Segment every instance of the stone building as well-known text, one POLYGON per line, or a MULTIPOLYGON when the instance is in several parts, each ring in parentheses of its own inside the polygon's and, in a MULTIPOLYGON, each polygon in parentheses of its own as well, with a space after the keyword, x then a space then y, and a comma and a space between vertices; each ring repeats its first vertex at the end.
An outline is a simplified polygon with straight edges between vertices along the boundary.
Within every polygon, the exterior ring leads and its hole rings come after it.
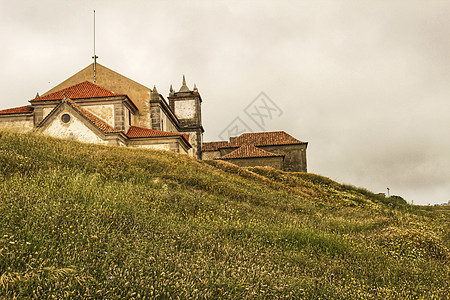
POLYGON ((307 172, 306 150, 308 143, 296 139, 282 130, 277 132, 245 133, 237 137, 230 138, 230 141, 224 141, 203 143, 202 148, 202 159, 216 159, 228 161, 242 167, 253 166, 270 166, 280 170, 300 172, 307 172))
POLYGON ((202 100, 197 88, 190 90, 186 84, 184 76, 181 88, 176 93, 171 86, 168 102, 157 90, 155 86, 152 90, 97 63, 88 66, 41 96, 37 95, 34 99, 29 100, 30 105, 0 111, 0 128, 18 129, 24 131, 34 130, 50 136, 84 142, 167 150, 187 154, 196 158, 201 158, 201 148, 204 129, 202 125, 201 112, 201 106, 202 100))
POLYGON ((186 154, 199 159, 218 159, 228 161, 240 166, 271 166, 280 170, 306 172, 306 142, 299 141, 283 131, 275 132, 246 133, 226 141, 203 143, 203 130, 201 107, 202 99, 196 86, 191 91, 186 84, 184 76, 179 91, 175 92, 171 86, 167 101, 155 88, 150 89, 95 62, 42 95, 29 100, 30 105, 0 110, 0 127, 24 131, 35 131, 50 136, 84 142, 165 150, 186 154))

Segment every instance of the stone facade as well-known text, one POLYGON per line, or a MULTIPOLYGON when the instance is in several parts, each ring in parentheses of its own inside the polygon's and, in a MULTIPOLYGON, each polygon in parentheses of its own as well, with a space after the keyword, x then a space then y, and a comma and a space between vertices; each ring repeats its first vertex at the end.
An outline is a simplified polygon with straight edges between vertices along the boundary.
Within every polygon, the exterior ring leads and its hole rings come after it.
POLYGON ((171 103, 176 102, 176 106, 171 106, 157 91, 155 86, 153 90, 99 64, 96 64, 96 77, 94 78, 94 65, 92 64, 42 95, 30 100, 30 106, 0 111, 0 128, 19 128, 24 131, 35 130, 45 134, 60 138, 69 139, 92 143, 103 143, 143 148, 162 149, 187 154, 200 159, 203 130, 201 116, 201 98, 196 87, 192 92, 187 86, 184 77, 180 92, 174 92, 172 88, 170 93, 171 103), (62 122, 61 117, 66 113, 70 119, 68 123, 62 122), (73 113, 60 111, 62 106, 73 113), (54 110, 59 110, 57 115, 54 110))
POLYGON ((264 166, 268 166, 281 170, 283 169, 283 157, 270 157, 258 158, 254 158, 248 157, 250 158, 231 159, 227 161, 241 167, 249 167, 264 166))
POLYGON ((245 133, 240 136, 230 138, 230 142, 225 141, 204 143, 202 147, 202 159, 216 159, 225 160, 240 166, 270 166, 284 171, 301 172, 307 172, 306 148, 308 143, 296 139, 281 130, 280 132, 245 133))
POLYGON ((24 131, 37 131, 50 136, 84 142, 164 150, 185 154, 198 159, 217 159, 226 160, 240 166, 268 166, 288 171, 307 172, 306 152, 307 143, 298 140, 284 132, 246 133, 227 141, 203 143, 202 98, 195 84, 192 90, 188 87, 184 76, 179 91, 174 91, 171 85, 167 101, 155 88, 151 89, 99 64, 91 64, 42 95, 29 100, 30 105, 0 111, 0 128, 24 131), (94 79, 94 67, 96 67, 96 76, 94 79))

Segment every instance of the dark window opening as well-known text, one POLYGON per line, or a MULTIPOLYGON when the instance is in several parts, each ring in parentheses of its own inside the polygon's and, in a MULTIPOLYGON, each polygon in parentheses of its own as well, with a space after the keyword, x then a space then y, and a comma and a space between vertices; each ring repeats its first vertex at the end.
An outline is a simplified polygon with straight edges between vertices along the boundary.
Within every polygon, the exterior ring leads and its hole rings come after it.
POLYGON ((62 122, 64 123, 68 123, 71 119, 70 115, 68 114, 63 114, 61 118, 62 122))

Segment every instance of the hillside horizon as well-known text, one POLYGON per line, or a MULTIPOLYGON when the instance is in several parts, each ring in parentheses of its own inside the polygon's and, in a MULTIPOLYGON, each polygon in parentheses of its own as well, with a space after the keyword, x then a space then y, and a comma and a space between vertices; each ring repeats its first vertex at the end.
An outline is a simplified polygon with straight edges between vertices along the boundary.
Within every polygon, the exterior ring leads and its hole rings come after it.
POLYGON ((0 294, 2 298, 108 298, 112 299, 185 298, 222 298, 375 299, 443 299, 449 294, 450 226, 449 207, 418 206, 408 204, 400 197, 385 198, 362 188, 340 184, 325 177, 309 173, 285 172, 266 167, 242 168, 222 161, 201 161, 170 152, 84 144, 29 134, 18 134, 0 130, 0 294))

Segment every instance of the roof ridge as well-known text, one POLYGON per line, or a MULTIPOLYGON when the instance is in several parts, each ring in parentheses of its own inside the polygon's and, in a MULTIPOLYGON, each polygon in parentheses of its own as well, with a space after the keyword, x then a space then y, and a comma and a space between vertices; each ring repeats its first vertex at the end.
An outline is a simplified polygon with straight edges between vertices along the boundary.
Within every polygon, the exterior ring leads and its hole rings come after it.
POLYGON ((235 138, 229 143, 228 147, 237 147, 248 144, 253 144, 257 146, 281 145, 298 144, 308 144, 293 137, 284 131, 272 131, 270 132, 245 133, 244 133, 239 136, 235 138))
POLYGON ((103 97, 120 96, 125 94, 117 94, 112 91, 105 88, 89 81, 85 79, 85 81, 77 83, 73 85, 54 92, 49 94, 44 95, 37 98, 31 99, 30 102, 42 101, 47 100, 59 100, 63 99, 63 95, 67 93, 67 97, 72 99, 83 98, 92 98, 103 97))
POLYGON ((249 144, 247 145, 243 145, 240 147, 225 155, 218 158, 216 159, 233 159, 246 158, 267 157, 282 157, 286 156, 282 154, 277 154, 261 149, 257 147, 253 144, 249 144))

